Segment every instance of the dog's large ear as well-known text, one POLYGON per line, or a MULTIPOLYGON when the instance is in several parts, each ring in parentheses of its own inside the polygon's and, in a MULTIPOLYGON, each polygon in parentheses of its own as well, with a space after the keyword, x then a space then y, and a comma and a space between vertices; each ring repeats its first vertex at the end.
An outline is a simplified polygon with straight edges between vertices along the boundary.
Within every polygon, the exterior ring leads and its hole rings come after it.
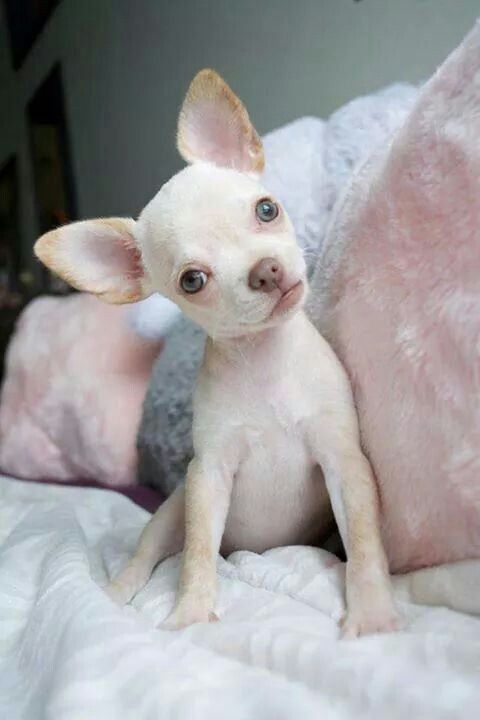
POLYGON ((264 155, 261 141, 249 118, 246 108, 221 77, 212 69, 204 69, 197 74, 190 85, 179 116, 177 138, 177 147, 183 158, 189 163, 203 161, 249 173, 260 174, 264 166, 264 155))
POLYGON ((148 281, 143 266, 140 252, 134 238, 135 220, 128 218, 111 218, 84 221, 66 225, 47 233, 38 239, 34 247, 35 254, 47 267, 77 289, 95 294, 101 299, 110 303, 126 303, 135 302, 146 297, 152 292, 148 290, 148 281))

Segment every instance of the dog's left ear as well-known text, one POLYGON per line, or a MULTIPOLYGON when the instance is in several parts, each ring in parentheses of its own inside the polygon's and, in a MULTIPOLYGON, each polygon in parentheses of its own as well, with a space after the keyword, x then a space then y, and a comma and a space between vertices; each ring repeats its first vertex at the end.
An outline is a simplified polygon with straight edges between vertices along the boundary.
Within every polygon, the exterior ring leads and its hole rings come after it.
POLYGON ((260 174, 264 166, 264 155, 261 141, 249 118, 246 108, 221 77, 212 69, 204 69, 197 74, 190 85, 179 116, 177 138, 177 147, 183 158, 189 163, 203 161, 249 173, 260 174))

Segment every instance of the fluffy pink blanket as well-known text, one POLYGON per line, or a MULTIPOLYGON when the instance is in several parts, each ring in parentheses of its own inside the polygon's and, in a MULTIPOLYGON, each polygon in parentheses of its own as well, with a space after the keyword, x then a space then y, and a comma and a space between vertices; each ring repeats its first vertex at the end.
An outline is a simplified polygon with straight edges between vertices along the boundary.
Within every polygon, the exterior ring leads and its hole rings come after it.
POLYGON ((153 364, 163 341, 141 339, 129 328, 122 308, 105 304, 90 296, 78 293, 66 298, 41 298, 31 303, 22 314, 8 351, 5 377, 0 400, 0 467, 4 472, 28 479, 51 479, 67 481, 89 478, 110 485, 123 486, 136 483, 137 460, 135 442, 146 386, 153 364))
POLYGON ((319 327, 328 336, 350 373, 360 414, 363 441, 374 466, 381 490, 385 539, 393 571, 480 556, 480 61, 480 28, 479 24, 425 86, 403 128, 397 132, 390 146, 369 160, 356 175, 338 210, 313 282, 314 312, 319 327))

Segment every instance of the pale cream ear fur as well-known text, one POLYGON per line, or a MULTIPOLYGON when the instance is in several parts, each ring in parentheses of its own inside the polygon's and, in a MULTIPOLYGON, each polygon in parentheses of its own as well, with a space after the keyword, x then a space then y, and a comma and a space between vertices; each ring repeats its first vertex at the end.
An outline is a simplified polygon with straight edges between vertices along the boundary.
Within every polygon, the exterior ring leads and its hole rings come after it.
POLYGON ((182 157, 189 163, 204 161, 243 172, 260 174, 264 167, 264 156, 262 142, 251 122, 246 108, 224 80, 213 69, 203 69, 194 78, 190 85, 179 115, 177 137, 177 147, 182 157))
POLYGON ((37 240, 34 246, 34 252, 41 262, 76 289, 94 294, 106 302, 117 304, 136 302, 151 294, 143 265, 140 251, 134 238, 135 221, 130 218, 107 218, 79 222, 66 225, 45 234, 37 240))

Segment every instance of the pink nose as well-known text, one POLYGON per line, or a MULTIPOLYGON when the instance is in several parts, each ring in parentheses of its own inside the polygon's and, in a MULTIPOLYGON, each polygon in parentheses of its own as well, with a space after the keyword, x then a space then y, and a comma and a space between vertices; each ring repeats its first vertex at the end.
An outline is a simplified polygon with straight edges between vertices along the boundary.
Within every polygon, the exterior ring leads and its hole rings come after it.
POLYGON ((254 290, 259 290, 263 292, 269 293, 278 288, 281 288, 284 272, 280 263, 276 260, 272 258, 263 258, 254 265, 249 274, 248 281, 249 287, 254 290))

